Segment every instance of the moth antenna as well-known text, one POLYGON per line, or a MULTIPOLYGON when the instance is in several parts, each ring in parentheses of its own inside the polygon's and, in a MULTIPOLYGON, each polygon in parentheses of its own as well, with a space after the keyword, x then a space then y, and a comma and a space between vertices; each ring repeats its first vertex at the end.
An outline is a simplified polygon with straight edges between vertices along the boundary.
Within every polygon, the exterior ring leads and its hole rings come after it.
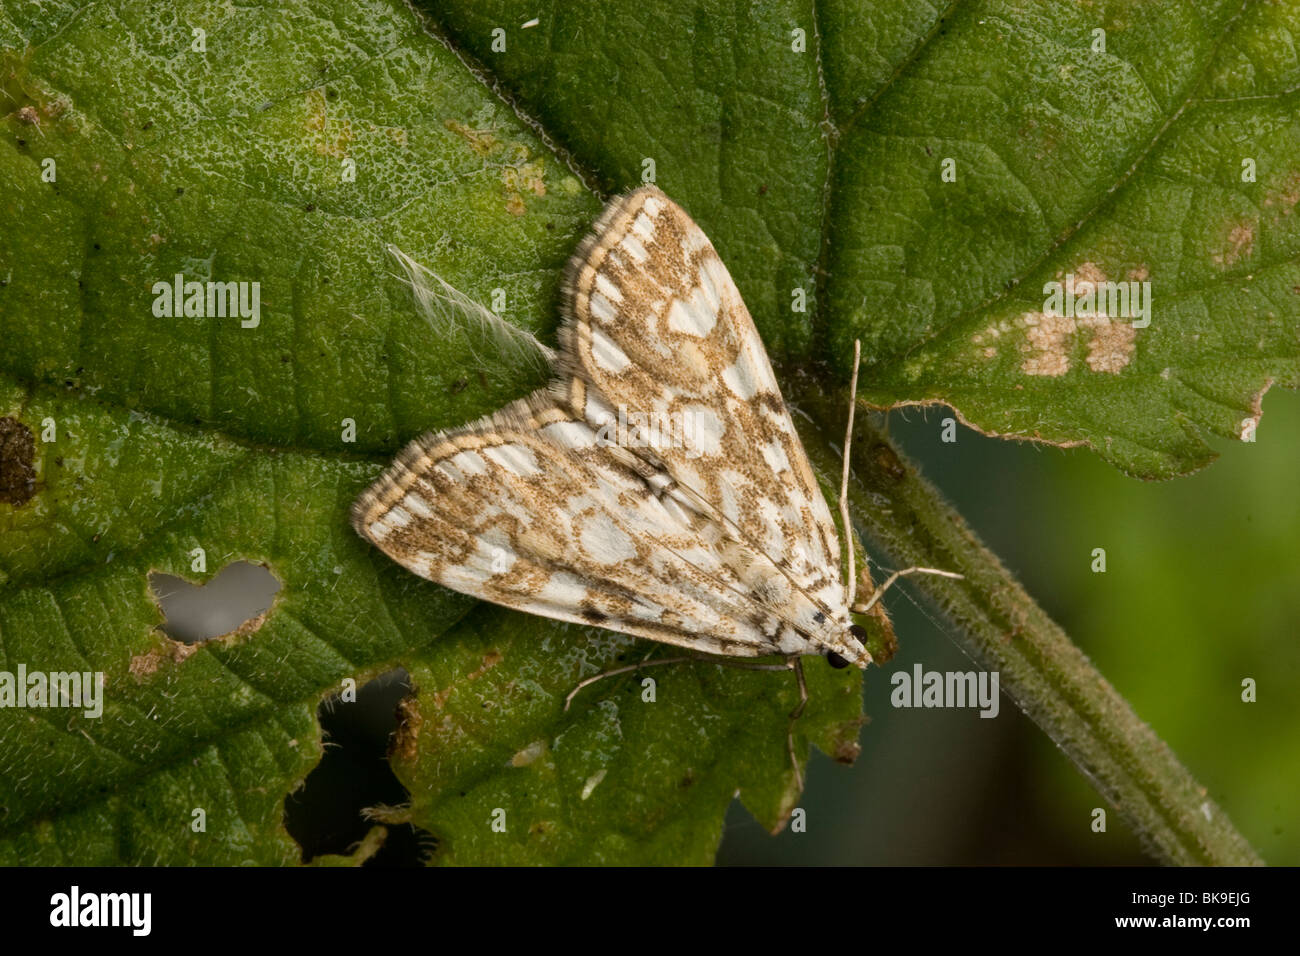
POLYGON ((845 439, 843 447, 841 484, 839 500, 839 508, 845 539, 847 554, 847 605, 851 608, 854 603, 856 591, 855 552, 852 527, 850 521, 848 505, 848 486, 850 471, 850 453, 856 404, 856 391, 859 373, 861 348, 860 341, 855 339, 853 369, 850 388, 850 398, 845 439))
POLYGON ((397 261, 405 273, 404 280, 412 289, 418 308, 435 331, 445 334, 451 332, 465 333, 472 341, 475 332, 490 344, 496 353, 513 364, 529 364, 544 372, 551 369, 557 353, 530 333, 507 322, 478 302, 449 283, 434 271, 419 263, 393 244, 387 244, 386 249, 397 261))

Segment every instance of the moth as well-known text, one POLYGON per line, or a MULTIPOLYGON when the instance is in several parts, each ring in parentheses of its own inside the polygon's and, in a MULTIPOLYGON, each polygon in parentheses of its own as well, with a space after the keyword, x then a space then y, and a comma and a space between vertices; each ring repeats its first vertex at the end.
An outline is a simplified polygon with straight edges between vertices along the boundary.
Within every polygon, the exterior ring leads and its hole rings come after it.
POLYGON ((869 665, 864 629, 853 621, 855 583, 852 546, 844 549, 747 307, 712 243, 682 208, 653 186, 613 198, 568 264, 562 284, 563 318, 551 384, 470 425, 417 438, 355 503, 351 519, 357 531, 410 572, 477 598, 562 621, 591 625, 724 658, 786 657, 793 670, 802 655, 821 655, 835 667, 869 665), (842 580, 841 550, 851 570, 842 580))

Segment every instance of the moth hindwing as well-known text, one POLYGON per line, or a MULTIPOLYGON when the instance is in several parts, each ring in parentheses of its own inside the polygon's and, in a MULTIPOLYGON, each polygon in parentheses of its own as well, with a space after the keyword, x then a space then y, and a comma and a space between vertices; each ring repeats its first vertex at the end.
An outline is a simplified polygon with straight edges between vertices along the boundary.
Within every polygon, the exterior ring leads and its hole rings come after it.
POLYGON ((605 628, 690 649, 735 657, 823 654, 864 666, 871 661, 850 618, 836 527, 790 417, 750 314, 711 242, 681 207, 651 186, 612 200, 568 265, 564 283, 564 312, 552 384, 471 425, 423 436, 410 444, 352 508, 355 529, 411 572, 469 595, 546 617, 605 628))

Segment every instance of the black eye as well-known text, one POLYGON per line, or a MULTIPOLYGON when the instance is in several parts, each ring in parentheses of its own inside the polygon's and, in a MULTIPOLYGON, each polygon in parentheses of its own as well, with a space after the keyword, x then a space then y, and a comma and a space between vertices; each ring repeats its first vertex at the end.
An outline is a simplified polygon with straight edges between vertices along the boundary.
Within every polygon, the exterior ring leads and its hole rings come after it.
POLYGON ((849 666, 849 661, 833 651, 826 652, 826 658, 830 666, 836 669, 841 669, 849 666))
POLYGON ((849 629, 849 633, 860 642, 865 642, 868 636, 866 630, 860 625, 856 624, 852 624, 849 629))

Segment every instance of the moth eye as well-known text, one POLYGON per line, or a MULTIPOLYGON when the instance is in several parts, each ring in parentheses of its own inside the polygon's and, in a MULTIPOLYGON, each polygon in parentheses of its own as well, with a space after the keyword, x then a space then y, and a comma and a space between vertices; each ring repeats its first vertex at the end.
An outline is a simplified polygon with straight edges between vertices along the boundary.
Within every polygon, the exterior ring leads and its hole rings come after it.
POLYGON ((849 661, 844 658, 834 651, 827 651, 826 656, 827 661, 832 668, 841 669, 849 666, 849 661))
POLYGON ((852 624, 849 629, 849 634, 860 642, 865 642, 868 636, 866 630, 860 625, 856 624, 852 624))

